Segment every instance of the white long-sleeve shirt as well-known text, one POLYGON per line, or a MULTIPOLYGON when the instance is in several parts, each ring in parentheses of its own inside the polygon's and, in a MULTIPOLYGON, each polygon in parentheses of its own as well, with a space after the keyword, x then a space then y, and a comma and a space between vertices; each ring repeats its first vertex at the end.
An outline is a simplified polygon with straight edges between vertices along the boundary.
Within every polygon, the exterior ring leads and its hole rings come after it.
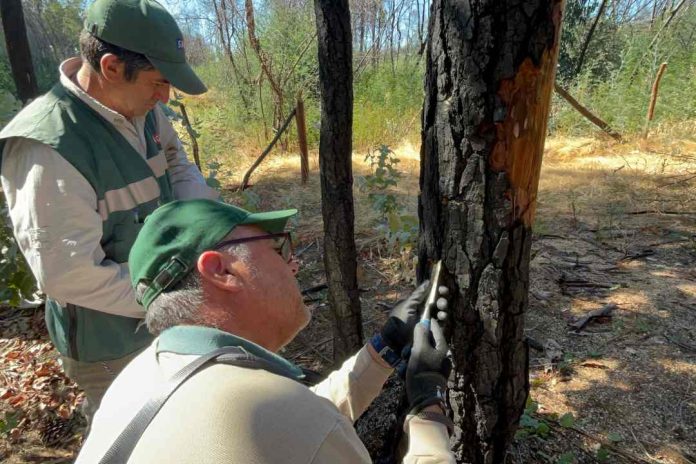
MULTIPOLYGON (((53 148, 30 139, 14 138, 7 141, 2 155, 1 180, 17 242, 36 278, 40 290, 61 303, 70 303, 111 314, 139 318, 144 317, 144 309, 136 302, 130 279, 127 264, 119 264, 107 259, 100 243, 102 236, 102 219, 98 211, 98 201, 96 193, 87 180, 53 148)), ((161 144, 166 156, 173 194, 176 199, 201 198, 219 198, 218 192, 208 187, 196 166, 189 162, 174 128, 161 110, 157 107, 155 111, 161 144)), ((66 89, 77 96, 116 128, 142 157, 146 158, 146 141, 144 133, 145 116, 129 119, 103 105, 83 91, 75 82, 75 76, 82 63, 80 58, 71 58, 60 65, 60 81, 66 89)))

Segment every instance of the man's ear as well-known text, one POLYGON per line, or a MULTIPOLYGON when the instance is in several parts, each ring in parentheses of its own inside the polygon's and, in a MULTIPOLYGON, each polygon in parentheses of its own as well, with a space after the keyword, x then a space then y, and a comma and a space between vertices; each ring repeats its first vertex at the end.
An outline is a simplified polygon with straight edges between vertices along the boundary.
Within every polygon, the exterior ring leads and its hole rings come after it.
POLYGON ((105 80, 112 83, 123 82, 125 78, 124 74, 125 68, 124 64, 116 55, 109 53, 104 54, 100 60, 100 72, 105 80))
POLYGON ((229 265, 230 257, 217 251, 205 251, 199 257, 197 263, 197 269, 201 275, 201 278, 218 288, 225 291, 232 292, 240 291, 242 282, 237 275, 235 267, 229 265))

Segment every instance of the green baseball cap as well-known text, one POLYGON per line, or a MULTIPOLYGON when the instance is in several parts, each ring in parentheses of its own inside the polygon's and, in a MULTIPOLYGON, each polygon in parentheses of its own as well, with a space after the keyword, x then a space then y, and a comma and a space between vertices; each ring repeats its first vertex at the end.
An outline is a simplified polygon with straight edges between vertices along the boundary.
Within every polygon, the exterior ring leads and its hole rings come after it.
POLYGON ((149 286, 138 302, 147 309, 156 297, 174 286, 194 268, 198 258, 202 252, 212 249, 219 243, 238 225, 255 225, 270 233, 278 233, 283 231, 289 218, 297 214, 297 209, 257 213, 252 213, 243 209, 214 200, 197 199, 170 202, 160 207, 147 217, 131 249, 129 256, 129 267, 132 285, 134 290, 140 282, 149 286))
POLYGON ((130 51, 145 55, 155 68, 160 71, 173 86, 186 93, 194 95, 205 93, 207 89, 191 68, 186 61, 183 35, 171 14, 160 4, 153 0, 95 0, 88 8, 85 15, 84 28, 94 36, 104 41, 130 51))

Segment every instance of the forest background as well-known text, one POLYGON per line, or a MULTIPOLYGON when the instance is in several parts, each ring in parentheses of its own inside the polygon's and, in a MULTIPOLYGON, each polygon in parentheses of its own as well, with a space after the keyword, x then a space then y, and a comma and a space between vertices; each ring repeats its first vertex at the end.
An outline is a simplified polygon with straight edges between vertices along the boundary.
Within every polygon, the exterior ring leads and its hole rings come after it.
MULTIPOLYGON (((190 100, 192 118, 202 146, 201 154, 208 159, 223 157, 232 169, 239 156, 264 146, 293 106, 298 92, 302 91, 307 109, 309 148, 317 147, 319 126, 318 71, 313 4, 306 0, 254 0, 256 41, 250 41, 244 0, 166 0, 165 5, 175 13, 184 31, 188 57, 211 90, 205 98, 190 100), (259 56, 267 62, 265 71, 259 56)), ((696 118, 696 11, 689 0, 569 0, 566 6, 557 81, 578 100, 623 135, 643 131, 651 86, 660 63, 669 62, 668 71, 662 80, 656 110, 658 123, 671 125, 696 118), (591 29, 591 41, 585 45, 591 29), (676 7, 680 10, 671 18, 676 7)), ((405 138, 418 140, 420 128, 419 114, 423 100, 423 46, 427 32, 428 6, 427 0, 355 0, 351 2, 354 49, 355 103, 354 146, 359 149, 398 143, 405 138)), ((40 90, 47 90, 56 79, 58 63, 77 54, 84 0, 24 0, 24 12, 40 90)), ((579 113, 555 96, 548 132, 569 135, 586 134, 595 130, 579 113)), ((0 123, 14 110, 7 95, 16 95, 4 43, 0 40, 0 91, 3 95, 0 123)))

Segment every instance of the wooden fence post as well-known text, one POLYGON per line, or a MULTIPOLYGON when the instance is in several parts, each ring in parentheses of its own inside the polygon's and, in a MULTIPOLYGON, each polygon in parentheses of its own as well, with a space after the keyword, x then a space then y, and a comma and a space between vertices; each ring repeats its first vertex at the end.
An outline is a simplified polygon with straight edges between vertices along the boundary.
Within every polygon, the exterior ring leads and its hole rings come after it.
POLYGON ((301 171, 301 181, 303 185, 307 183, 309 172, 308 147, 307 142, 306 121, 304 105, 301 91, 300 91, 297 98, 296 112, 295 116, 297 125, 298 141, 300 151, 301 171))
POLYGON ((654 119, 654 112, 659 88, 659 84, 668 64, 666 62, 661 64, 656 75, 652 88, 650 101, 648 110, 646 120, 643 136, 645 140, 648 136, 650 122, 654 119))

